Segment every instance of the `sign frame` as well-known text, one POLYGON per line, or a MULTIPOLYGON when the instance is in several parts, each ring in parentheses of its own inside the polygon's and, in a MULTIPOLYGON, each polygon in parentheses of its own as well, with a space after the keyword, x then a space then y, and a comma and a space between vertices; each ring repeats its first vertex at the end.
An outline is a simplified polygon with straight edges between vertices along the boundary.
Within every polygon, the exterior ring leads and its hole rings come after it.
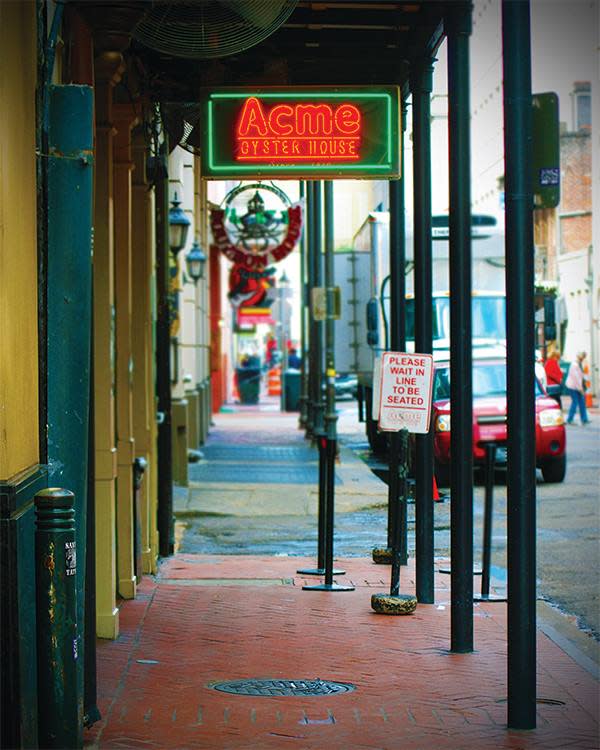
MULTIPOLYGON (((399 86, 369 86, 361 87, 339 86, 281 87, 215 89, 202 92, 202 144, 203 148, 202 177, 209 179, 295 179, 395 179, 401 176, 400 129, 400 111, 401 95, 399 86), (269 157, 251 164, 242 164, 235 160, 234 147, 234 117, 240 118, 243 103, 254 97, 268 106, 277 102, 295 102, 297 106, 304 102, 306 107, 356 105, 369 102, 371 108, 377 106, 376 114, 365 112, 370 129, 378 128, 381 118, 380 109, 385 111, 385 128, 382 137, 376 138, 377 131, 364 138, 365 147, 374 150, 373 163, 361 160, 345 163, 333 161, 326 163, 318 156, 306 163, 269 163, 269 157), (237 116, 225 109, 238 100, 241 104, 237 116), (225 133, 229 133, 230 143, 228 148, 225 133)), ((325 134, 314 136, 327 141, 325 134)), ((293 140, 297 136, 281 136, 293 140)), ((273 142, 279 136, 272 136, 273 142)))
POLYGON ((403 429, 416 434, 427 434, 431 428, 432 395, 434 372, 433 354, 426 354, 405 352, 385 351, 381 356, 379 392, 378 429, 383 432, 397 432, 403 429), (422 398, 424 404, 405 405, 385 403, 390 398, 403 397, 393 390, 400 387, 405 389, 407 398, 422 398), (410 384, 398 384, 398 376, 412 380, 410 384), (393 365, 411 372, 395 373, 391 371, 393 365), (400 414, 399 418, 391 419, 391 413, 400 414), (414 394, 410 389, 416 389, 414 394), (398 423, 392 426, 392 422, 398 423))

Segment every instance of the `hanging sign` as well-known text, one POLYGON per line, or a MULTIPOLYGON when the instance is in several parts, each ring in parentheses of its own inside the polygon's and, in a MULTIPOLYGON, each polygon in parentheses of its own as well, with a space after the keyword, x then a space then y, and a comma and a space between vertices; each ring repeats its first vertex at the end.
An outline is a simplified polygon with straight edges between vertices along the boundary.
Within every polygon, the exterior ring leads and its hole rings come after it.
POLYGON ((287 195, 274 185, 252 183, 237 187, 227 194, 222 208, 211 209, 210 222, 214 244, 232 263, 229 276, 229 299, 234 307, 269 307, 274 302, 275 270, 269 264, 281 261, 293 250, 299 239, 302 227, 302 204, 292 204, 287 195))
POLYGON ((394 352, 387 351, 382 354, 381 361, 379 412, 378 428, 383 431, 398 431, 405 428, 412 433, 428 433, 430 424, 433 366, 433 357, 429 354, 394 352))
POLYGON ((205 137, 202 168, 203 177, 219 179, 267 176, 281 178, 345 178, 354 177, 395 178, 400 176, 399 130, 399 87, 336 88, 332 87, 316 87, 310 89, 300 88, 217 91, 208 94, 205 103, 205 137))

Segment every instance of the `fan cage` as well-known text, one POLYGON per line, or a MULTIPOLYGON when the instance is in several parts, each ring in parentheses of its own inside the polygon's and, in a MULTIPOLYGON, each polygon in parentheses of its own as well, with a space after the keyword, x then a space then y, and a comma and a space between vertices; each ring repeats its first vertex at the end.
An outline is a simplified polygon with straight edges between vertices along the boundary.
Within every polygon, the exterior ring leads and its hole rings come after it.
POLYGON ((133 30, 133 37, 142 44, 160 53, 188 59, 207 59, 225 57, 241 52, 265 40, 285 22, 296 6, 298 0, 169 0, 165 2, 156 2, 146 13, 133 30))

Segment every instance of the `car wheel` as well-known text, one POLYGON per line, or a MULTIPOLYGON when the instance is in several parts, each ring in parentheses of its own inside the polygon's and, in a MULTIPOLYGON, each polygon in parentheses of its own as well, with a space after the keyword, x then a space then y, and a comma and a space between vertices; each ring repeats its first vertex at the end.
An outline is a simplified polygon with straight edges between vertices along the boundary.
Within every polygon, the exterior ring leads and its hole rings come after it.
POLYGON ((434 470, 436 481, 438 486, 449 487, 450 485, 450 464, 443 464, 436 460, 435 463, 434 470))
POLYGON ((557 458, 547 460, 541 467, 542 475, 545 482, 550 483, 562 483, 566 474, 566 454, 557 458))

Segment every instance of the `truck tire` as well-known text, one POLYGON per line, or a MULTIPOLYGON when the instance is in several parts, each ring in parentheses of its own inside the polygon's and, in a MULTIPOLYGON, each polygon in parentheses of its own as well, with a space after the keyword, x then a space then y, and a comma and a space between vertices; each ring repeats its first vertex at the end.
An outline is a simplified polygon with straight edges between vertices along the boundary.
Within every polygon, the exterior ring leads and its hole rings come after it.
POLYGON ((542 464, 541 469, 543 478, 546 483, 562 483, 566 475, 566 454, 557 458, 548 460, 542 464))

